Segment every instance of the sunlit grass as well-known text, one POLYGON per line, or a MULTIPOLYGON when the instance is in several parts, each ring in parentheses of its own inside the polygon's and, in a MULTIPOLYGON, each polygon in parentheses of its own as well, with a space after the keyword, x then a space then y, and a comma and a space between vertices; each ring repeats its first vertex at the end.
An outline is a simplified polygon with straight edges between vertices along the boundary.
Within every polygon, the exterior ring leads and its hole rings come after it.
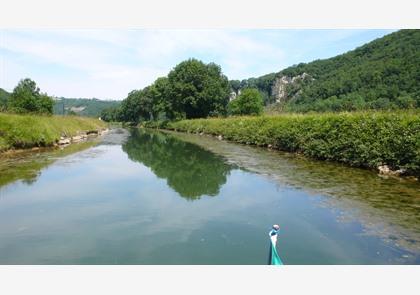
POLYGON ((73 116, 53 116, 31 115, 23 115, 0 113, 0 151, 13 147, 20 148, 26 148, 36 146, 48 146, 52 145, 63 136, 73 136, 80 132, 85 131, 96 130, 107 127, 105 123, 99 120, 90 118, 73 116))

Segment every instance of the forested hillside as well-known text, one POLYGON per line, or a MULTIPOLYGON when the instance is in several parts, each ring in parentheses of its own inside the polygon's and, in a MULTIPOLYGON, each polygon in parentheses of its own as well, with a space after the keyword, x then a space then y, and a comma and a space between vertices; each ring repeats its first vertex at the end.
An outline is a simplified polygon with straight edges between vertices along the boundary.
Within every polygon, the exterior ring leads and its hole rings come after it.
POLYGON ((373 41, 346 53, 332 58, 299 64, 285 69, 276 74, 272 74, 240 81, 230 81, 233 90, 253 84, 251 87, 256 87, 267 96, 266 104, 277 100, 279 109, 293 111, 339 111, 369 109, 412 108, 420 107, 420 30, 401 30, 373 41), (273 92, 276 83, 284 87, 284 92, 273 92), (293 79, 294 77, 300 78, 305 73, 306 79, 293 79), (281 78, 286 81, 281 85, 281 78))
POLYGON ((10 93, 9 93, 3 89, 1 87, 0 89, 0 110, 5 109, 7 104, 7 101, 10 95, 10 93))
POLYGON ((82 116, 99 117, 102 111, 105 109, 113 107, 117 107, 120 103, 119 101, 113 101, 101 100, 93 98, 94 99, 80 98, 60 98, 55 101, 54 110, 54 114, 62 115, 64 109, 64 114, 74 114, 82 116))
MULTIPOLYGON (((54 100, 53 113, 57 115, 62 115, 63 113, 67 115, 71 114, 76 115, 92 117, 99 117, 104 109, 115 107, 119 106, 120 102, 121 101, 101 100, 93 98, 92 99, 82 98, 64 98, 62 97, 54 100)), ((7 107, 8 100, 11 94, 0 87, 0 111, 6 109, 7 107)))

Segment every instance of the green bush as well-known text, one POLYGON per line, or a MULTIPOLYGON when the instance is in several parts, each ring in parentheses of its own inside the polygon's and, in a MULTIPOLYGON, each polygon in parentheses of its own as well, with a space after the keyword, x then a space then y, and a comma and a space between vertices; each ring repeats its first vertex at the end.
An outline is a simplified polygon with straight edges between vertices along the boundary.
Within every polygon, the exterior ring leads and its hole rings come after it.
POLYGON ((8 100, 8 109, 14 112, 19 113, 30 113, 49 114, 53 113, 54 100, 45 93, 41 93, 35 82, 28 78, 27 78, 20 81, 13 91, 8 100))
POLYGON ((256 89, 252 88, 248 88, 243 90, 239 96, 235 99, 229 102, 228 107, 229 113, 232 115, 258 115, 262 113, 263 109, 263 98, 260 92, 256 89))
POLYGON ((318 159, 342 162, 352 166, 375 168, 380 165, 387 165, 394 169, 405 169, 408 174, 419 176, 420 172, 420 117, 418 111, 406 112, 363 112, 341 113, 305 114, 287 114, 276 116, 240 117, 186 120, 168 123, 166 128, 179 131, 195 133, 203 133, 215 135, 222 135, 225 139, 237 142, 262 146, 268 146, 285 151, 302 153, 307 156, 318 159))

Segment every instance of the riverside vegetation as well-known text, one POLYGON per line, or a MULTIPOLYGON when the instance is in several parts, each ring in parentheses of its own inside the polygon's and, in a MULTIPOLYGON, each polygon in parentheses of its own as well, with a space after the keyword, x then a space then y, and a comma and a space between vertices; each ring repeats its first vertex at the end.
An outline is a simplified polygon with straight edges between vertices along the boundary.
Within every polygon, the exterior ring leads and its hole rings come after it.
MULTIPOLYGON (((161 77, 145 88, 131 91, 118 107, 103 110, 101 116, 104 121, 115 121, 151 127, 160 127, 184 131, 217 134, 234 141, 259 145, 265 145, 291 152, 298 152, 313 158, 336 161, 355 166, 371 168, 382 167, 381 171, 397 171, 396 174, 419 174, 419 130, 418 111, 420 104, 420 90, 418 80, 420 53, 420 30, 402 30, 373 41, 347 53, 328 59, 289 67, 277 73, 241 81, 228 80, 218 64, 206 63, 193 58, 182 62, 174 67, 166 77, 161 77), (281 111, 278 117, 267 116, 238 118, 228 116, 243 115, 260 115, 264 105, 268 110, 281 111), (300 115, 291 113, 309 111, 328 112, 300 115), (278 99, 281 92, 280 104, 270 104, 278 99), (394 115, 384 110, 398 110, 394 115), (360 111, 350 114, 341 111, 360 111), (375 109, 368 112, 359 112, 366 109, 375 109), (190 121, 184 119, 200 119, 190 121)), ((2 100, 13 111, 27 110, 32 112, 47 111, 52 113, 52 106, 46 94, 42 94, 33 82, 25 78, 8 98, 2 93, 2 100)), ((6 142, 3 138, 3 145, 26 146, 26 141, 12 140, 6 142)), ((41 145, 52 140, 41 137, 33 142, 41 145)))
POLYGON ((28 78, 20 81, 11 94, 1 90, 2 103, 1 107, 3 111, 0 114, 0 152, 13 148, 24 148, 52 146, 56 144, 66 144, 86 138, 86 133, 98 133, 106 127, 106 123, 96 119, 71 116, 52 116, 54 102, 52 98, 45 93, 41 93, 35 82, 28 78))
POLYGON ((267 146, 286 151, 300 153, 313 158, 340 162, 353 166, 378 169, 381 173, 419 175, 420 159, 420 133, 419 122, 420 90, 418 80, 420 53, 420 30, 402 30, 373 41, 347 53, 328 59, 289 67, 277 73, 241 81, 230 80, 226 89, 226 78, 218 65, 204 63, 193 59, 180 63, 165 77, 160 78, 151 85, 141 90, 131 92, 120 108, 109 113, 111 120, 126 121, 148 127, 156 127, 188 132, 215 134, 236 142, 267 146), (261 117, 231 117, 237 115, 260 115, 264 104, 266 115, 261 117), (267 116, 269 112, 279 116, 267 116))
POLYGON ((173 122, 147 122, 142 125, 148 127, 161 128, 192 133, 216 135, 225 139, 241 143, 263 146, 290 152, 300 153, 306 156, 322 160, 337 161, 353 166, 369 168, 388 167, 397 174, 420 176, 420 117, 418 111, 406 112, 364 112, 342 113, 308 114, 286 114, 274 116, 216 118, 206 119, 184 120, 173 122))
POLYGON ((28 114, 24 115, 0 113, 0 152, 12 148, 20 148, 41 147, 52 146, 56 143, 63 137, 70 137, 78 135, 82 132, 96 131, 106 128, 107 124, 97 119, 73 116, 52 116, 28 114))

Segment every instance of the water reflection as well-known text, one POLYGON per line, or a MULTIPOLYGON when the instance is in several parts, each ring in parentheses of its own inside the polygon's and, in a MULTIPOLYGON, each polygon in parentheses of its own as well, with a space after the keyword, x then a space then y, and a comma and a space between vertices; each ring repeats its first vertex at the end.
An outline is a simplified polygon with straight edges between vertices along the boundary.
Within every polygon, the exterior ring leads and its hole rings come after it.
POLYGON ((216 140, 212 137, 181 133, 165 132, 181 140, 192 143, 224 157, 231 163, 252 172, 264 175, 275 180, 281 186, 285 185, 305 190, 308 194, 330 196, 323 200, 325 207, 340 208, 344 210, 340 217, 341 221, 357 221, 363 223, 365 233, 380 236, 385 240, 397 246, 403 246, 416 252, 420 252, 420 183, 416 181, 380 176, 371 171, 355 168, 351 168, 341 164, 317 161, 291 154, 216 140))
POLYGON ((56 160, 66 156, 89 148, 97 144, 97 140, 89 140, 89 141, 72 144, 62 149, 52 148, 43 148, 35 152, 30 150, 26 151, 21 151, 14 154, 4 154, 0 155, 0 188, 10 183, 20 180, 27 185, 31 185, 36 182, 36 181, 41 174, 41 170, 47 167, 56 161, 56 160))
POLYGON ((123 150, 127 153, 129 158, 134 161, 139 162, 150 168, 157 177, 166 179, 168 185, 183 197, 192 200, 199 199, 202 195, 214 196, 218 195, 221 187, 225 184, 232 167, 224 161, 222 157, 203 149, 198 146, 178 139, 173 136, 156 132, 147 131, 135 129, 129 138, 122 146, 123 150))
POLYGON ((286 264, 420 264, 417 184, 383 179, 368 171, 304 159, 291 155, 216 140, 202 136, 136 130, 130 135, 128 131, 121 129, 110 132, 94 147, 63 157, 53 152, 32 154, 17 161, 10 160, 6 170, 1 170, 1 179, 9 184, 0 190, 0 264, 265 264, 267 259, 267 226, 274 223, 283 225, 278 249, 286 264), (219 197, 206 197, 196 202, 186 202, 204 195, 219 197), (35 180, 28 185, 14 179, 35 180), (348 215, 353 218, 341 222, 348 215), (365 229, 371 229, 372 233, 366 234, 365 229), (384 242, 384 238, 390 238, 391 242, 384 242))

